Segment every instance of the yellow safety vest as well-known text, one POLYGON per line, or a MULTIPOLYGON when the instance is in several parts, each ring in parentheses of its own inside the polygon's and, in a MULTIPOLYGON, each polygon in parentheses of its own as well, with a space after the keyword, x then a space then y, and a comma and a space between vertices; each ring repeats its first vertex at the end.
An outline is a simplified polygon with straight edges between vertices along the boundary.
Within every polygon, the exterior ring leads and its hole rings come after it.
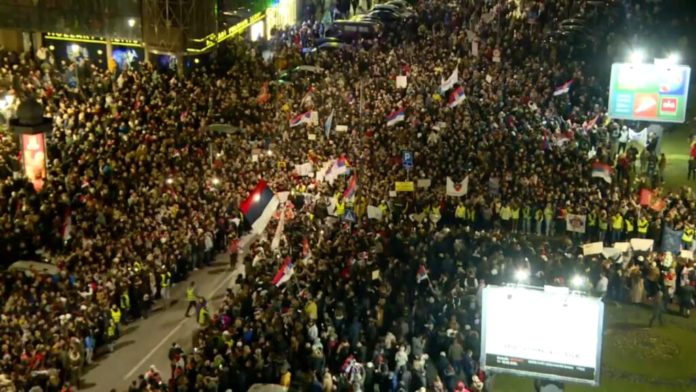
POLYGON ((208 319, 208 315, 209 315, 208 311, 204 308, 202 308, 199 313, 198 322, 200 327, 204 327, 207 325, 208 319))
POLYGON ((543 219, 544 215, 542 210, 540 209, 538 209, 535 214, 535 220, 537 221, 541 221, 543 219))
POLYGON ((612 228, 617 231, 622 230, 623 226, 623 218, 621 215, 617 214, 612 217, 612 228))
POLYGON ((600 230, 605 231, 606 231, 608 227, 608 223, 607 219, 604 219, 600 218, 599 222, 599 226, 600 230))
POLYGON ((588 213, 588 226, 592 227, 596 226, 597 220, 597 218, 595 214, 594 213, 590 213, 589 215, 588 213))
POLYGON ((476 211, 474 207, 467 209, 469 221, 474 222, 476 218, 476 211))
POLYGON ((625 221, 626 227, 626 232, 628 233, 632 233, 634 230, 634 226, 631 220, 630 219, 626 219, 625 221))
POLYGON ((515 209, 511 209, 512 215, 512 219, 515 220, 519 220, 520 216, 520 209, 518 208, 513 208, 515 209))
POLYGON ((379 205, 379 209, 380 209, 384 217, 385 216, 387 215, 388 209, 386 205, 382 203, 382 204, 379 205))
POLYGON ((166 288, 169 286, 170 274, 169 272, 165 273, 162 273, 161 276, 161 286, 162 288, 166 288))
POLYGON ((690 228, 686 227, 688 228, 685 228, 682 236, 682 241, 686 243, 691 243, 693 240, 694 233, 694 229, 690 228))
POLYGON ((128 310, 130 307, 130 300, 129 296, 127 292, 124 292, 121 296, 120 301, 120 305, 121 309, 128 310))
POLYGON ((511 217, 511 211, 510 207, 506 206, 505 206, 500 209, 500 213, 499 214, 501 219, 506 221, 510 219, 511 217))
POLYGON ((455 217, 459 219, 465 219, 467 214, 466 207, 462 206, 464 205, 458 205, 455 212, 455 217))
POLYGON ((107 336, 110 337, 114 337, 116 333, 116 329, 115 325, 116 324, 110 323, 107 329, 107 336))
POLYGON ((187 301, 192 302, 196 301, 197 299, 195 292, 193 288, 187 288, 186 293, 186 297, 187 301))
POLYGON ((338 217, 343 216, 345 212, 345 203, 343 202, 337 202, 335 212, 338 217))
POLYGON ((121 317, 121 311, 117 309, 118 310, 113 310, 112 308, 111 312, 111 316, 113 320, 116 324, 120 323, 121 317))
POLYGON ((642 234, 646 234, 648 231, 649 224, 648 220, 643 217, 639 219, 638 224, 638 232, 642 234))
POLYGON ((528 207, 524 207, 522 211, 523 217, 526 221, 527 220, 531 219, 531 209, 528 207))

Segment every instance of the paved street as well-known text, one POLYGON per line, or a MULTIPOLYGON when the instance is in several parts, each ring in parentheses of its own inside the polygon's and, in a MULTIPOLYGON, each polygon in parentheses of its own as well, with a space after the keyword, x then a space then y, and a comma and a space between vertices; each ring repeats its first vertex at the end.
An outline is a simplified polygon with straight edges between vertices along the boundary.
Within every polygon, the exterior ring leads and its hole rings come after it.
MULTIPOLYGON (((113 354, 106 353, 98 357, 95 365, 86 370, 80 390, 97 391, 108 391, 115 387, 118 392, 127 390, 128 385, 140 375, 145 373, 152 364, 162 372, 164 380, 168 380, 170 371, 167 355, 172 342, 180 344, 187 354, 192 348, 192 333, 198 327, 195 316, 184 318, 186 308, 185 291, 189 281, 194 279, 199 294, 209 300, 211 311, 217 308, 224 295, 226 288, 232 287, 238 275, 244 271, 240 256, 234 269, 229 268, 229 254, 220 254, 210 266, 191 273, 188 281, 178 283, 171 291, 171 306, 163 310, 161 301, 157 303, 149 318, 131 323, 123 329, 123 336, 117 341, 113 354)), ((246 250, 248 246, 239 248, 246 250)))

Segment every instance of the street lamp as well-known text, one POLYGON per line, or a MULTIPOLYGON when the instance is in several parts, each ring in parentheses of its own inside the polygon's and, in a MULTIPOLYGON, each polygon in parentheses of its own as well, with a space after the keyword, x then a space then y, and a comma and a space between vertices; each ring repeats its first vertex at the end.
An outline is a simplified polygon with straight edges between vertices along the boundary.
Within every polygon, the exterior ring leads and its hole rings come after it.
POLYGON ((132 28, 135 26, 136 22, 137 21, 133 18, 129 18, 127 22, 129 27, 132 28))

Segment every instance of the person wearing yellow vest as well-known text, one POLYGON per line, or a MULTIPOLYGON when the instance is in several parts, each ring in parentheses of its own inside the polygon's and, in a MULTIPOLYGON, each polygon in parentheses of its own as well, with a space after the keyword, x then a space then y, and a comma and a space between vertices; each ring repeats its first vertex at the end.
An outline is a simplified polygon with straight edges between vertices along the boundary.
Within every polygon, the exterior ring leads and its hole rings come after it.
POLYGON ((460 202, 457 206, 455 210, 455 215, 456 221, 458 225, 463 225, 467 217, 467 210, 463 203, 460 202))
POLYGON ((441 218, 440 206, 436 201, 432 206, 430 210, 429 218, 433 224, 437 225, 441 218))
POLYGON ((587 215, 587 232, 586 230, 588 240, 592 240, 595 238, 597 229, 597 215, 595 211, 591 209, 587 215))
POLYGON ((470 205, 467 209, 467 216, 469 223, 469 225, 474 226, 476 222, 476 207, 470 205))
POLYGON ((160 296, 164 303, 163 307, 167 307, 170 297, 171 274, 166 268, 162 268, 160 275, 160 296))
POLYGON ((522 209, 522 232, 525 234, 529 234, 531 230, 531 226, 532 212, 531 208, 527 205, 525 205, 522 209))
POLYGON ((390 218, 388 214, 388 207, 385 201, 383 200, 379 205, 378 207, 382 213, 383 220, 389 222, 390 220, 390 218))
POLYGON ((508 231, 512 229, 511 221, 512 217, 512 212, 510 206, 506 203, 500 208, 499 213, 502 225, 503 228, 508 231))
POLYGON ((117 327, 113 319, 109 319, 107 328, 106 333, 106 339, 109 352, 113 352, 114 351, 114 347, 115 341, 117 337, 117 327))
POLYGON ((341 198, 336 200, 336 204, 335 213, 337 217, 342 218, 345 213, 345 202, 346 201, 341 198))
POLYGON ((638 228, 637 229, 639 238, 646 238, 648 231, 649 226, 649 222, 647 218, 645 216, 641 216, 638 220, 637 224, 638 228))
POLYGON ((681 237, 683 248, 687 250, 691 250, 693 244, 694 236, 694 227, 690 224, 687 223, 683 231, 682 238, 681 237))
POLYGON ((605 242, 606 240, 606 235, 608 228, 608 215, 606 211, 602 210, 599 215, 598 223, 599 231, 598 241, 605 242))
POLYGON ((110 311, 111 315, 111 319, 114 322, 116 330, 116 335, 119 336, 121 335, 120 325, 121 317, 121 312, 117 305, 113 303, 110 311))
POLYGON ((122 315, 124 320, 124 323, 127 323, 130 310, 130 298, 127 290, 121 294, 120 299, 120 308, 123 313, 122 315))
POLYGON ((512 224, 512 230, 513 232, 517 232, 519 224, 520 214, 520 208, 514 202, 510 207, 511 212, 512 224))
POLYGON ((186 290, 186 301, 188 302, 188 306, 186 310, 185 317, 190 317, 189 313, 191 309, 195 309, 197 304, 197 301, 199 297, 196 292, 195 286, 195 282, 191 281, 188 288, 186 290))
POLYGON ((554 209, 551 203, 547 203, 543 213, 544 214, 545 228, 545 236, 551 236, 555 234, 555 228, 553 223, 554 213, 554 209))
POLYGON ((200 328, 206 328, 210 323, 210 314, 207 308, 207 304, 203 303, 203 304, 201 308, 198 313, 198 323, 200 328))
POLYGON ((612 234, 611 235, 612 243, 620 242, 623 230, 624 224, 624 218, 618 211, 612 216, 611 220, 612 224, 611 229, 612 234))
POLYGON ((542 235, 542 226, 544 219, 544 213, 542 209, 541 208, 537 208, 535 214, 536 233, 537 237, 542 235))
POLYGON ((625 229, 626 235, 625 237, 627 241, 634 237, 634 232, 635 228, 633 222, 633 221, 630 216, 625 218, 625 229))

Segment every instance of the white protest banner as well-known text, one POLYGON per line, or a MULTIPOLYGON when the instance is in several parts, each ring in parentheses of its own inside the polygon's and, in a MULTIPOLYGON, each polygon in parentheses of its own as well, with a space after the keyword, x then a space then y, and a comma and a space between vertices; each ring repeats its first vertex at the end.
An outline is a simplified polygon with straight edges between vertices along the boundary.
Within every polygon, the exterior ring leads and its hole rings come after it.
POLYGON ((396 77, 396 88, 406 88, 407 86, 407 76, 403 75, 400 75, 396 77))
POLYGON ((616 258, 616 257, 621 255, 621 251, 615 248, 611 247, 604 247, 601 253, 605 258, 612 259, 616 258))
POLYGON ((299 165, 295 165, 295 172, 300 176, 305 177, 312 176, 313 174, 313 167, 310 161, 299 165))
POLYGON ((309 125, 317 126, 319 123, 318 111, 311 111, 310 113, 311 115, 309 121, 309 125))
POLYGON ((587 256, 599 254, 603 253, 604 246, 603 242, 599 241, 601 242, 597 242, 585 244, 582 245, 583 256, 587 256))
POLYGON ((417 188, 429 188, 431 185, 431 179, 427 178, 428 179, 418 179, 417 182, 417 188))
POLYGON ((348 130, 348 126, 346 125, 336 125, 335 130, 337 132, 347 132, 348 130))
POLYGON ((309 140, 313 141, 317 139, 317 135, 312 133, 309 133, 308 136, 308 140, 309 140))
POLYGON ((367 209, 367 213, 368 219, 374 219, 380 221, 384 218, 383 217, 382 211, 379 207, 370 205, 368 205, 367 209))
POLYGON ((614 244, 614 248, 619 250, 621 253, 628 251, 630 248, 630 243, 628 242, 617 242, 615 243, 614 244))
POLYGON ((397 192, 395 191, 391 191, 390 189, 389 194, 390 197, 395 197, 397 196, 397 192))
POLYGON ((655 240, 649 239, 639 239, 635 238, 630 240, 631 247, 636 251, 651 251, 653 247, 654 241, 655 240))
POLYGON ((693 252, 694 251, 683 249, 680 253, 680 257, 690 260, 693 260, 694 257, 693 252))
POLYGON ((586 215, 572 214, 568 214, 566 217, 566 230, 572 232, 581 233, 585 233, 586 229, 586 215))

